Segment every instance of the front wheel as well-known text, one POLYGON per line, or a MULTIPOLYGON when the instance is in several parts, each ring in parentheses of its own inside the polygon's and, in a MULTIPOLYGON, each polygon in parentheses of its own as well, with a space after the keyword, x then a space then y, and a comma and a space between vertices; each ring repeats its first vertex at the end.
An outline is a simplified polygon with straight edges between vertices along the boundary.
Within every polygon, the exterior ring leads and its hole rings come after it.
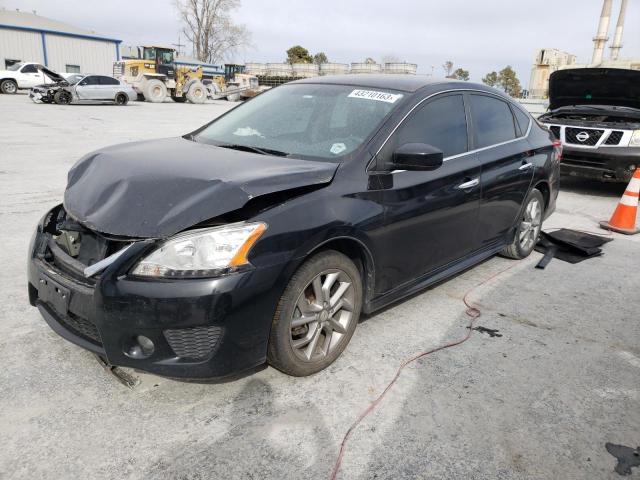
POLYGON ((362 300, 362 282, 359 270, 349 258, 336 251, 329 250, 320 253, 306 261, 292 277, 279 302, 274 316, 267 355, 269 364, 285 373, 295 376, 307 376, 322 370, 335 361, 345 349, 355 331, 360 315, 362 300))
POLYGON ((538 190, 533 188, 526 199, 513 242, 502 250, 501 255, 509 258, 518 259, 526 258, 533 250, 538 240, 542 225, 544 206, 544 199, 542 193, 538 190))
POLYGON ((70 93, 66 91, 62 90, 55 93, 54 98, 55 103, 61 105, 67 105, 71 103, 72 97, 70 93))

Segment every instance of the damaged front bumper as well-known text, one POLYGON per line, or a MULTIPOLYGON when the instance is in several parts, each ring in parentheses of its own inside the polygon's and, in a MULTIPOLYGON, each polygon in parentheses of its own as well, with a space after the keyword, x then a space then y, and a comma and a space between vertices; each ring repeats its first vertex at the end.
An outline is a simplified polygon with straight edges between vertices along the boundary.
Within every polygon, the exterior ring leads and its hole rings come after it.
POLYGON ((600 147, 596 149, 573 148, 568 145, 564 145, 562 154, 561 173, 565 175, 594 179, 606 182, 629 182, 636 168, 640 166, 640 147, 630 147, 626 148, 616 147, 600 147))
POLYGON ((137 241, 96 277, 86 278, 73 258, 60 249, 52 248, 52 236, 45 227, 47 215, 38 226, 30 248, 29 265, 29 296, 31 304, 39 309, 44 319, 55 332, 69 341, 103 357, 112 365, 133 368, 168 377, 199 379, 222 379, 264 364, 272 319, 281 291, 275 286, 281 267, 257 268, 216 278, 186 279, 141 279, 130 276, 128 272, 137 261, 154 246, 154 241, 137 241))

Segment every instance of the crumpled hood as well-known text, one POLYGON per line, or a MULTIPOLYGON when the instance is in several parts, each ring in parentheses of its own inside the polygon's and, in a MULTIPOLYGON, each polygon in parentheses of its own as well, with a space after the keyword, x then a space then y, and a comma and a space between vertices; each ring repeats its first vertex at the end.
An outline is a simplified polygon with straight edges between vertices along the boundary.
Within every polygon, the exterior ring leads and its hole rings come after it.
POLYGON ((143 238, 160 238, 170 236, 196 224, 242 207, 252 198, 271 193, 331 182, 338 164, 264 155, 228 149, 177 138, 123 144, 106 148, 89 154, 78 161, 69 172, 64 204, 66 211, 86 227, 106 234, 143 238))
POLYGON ((580 68, 576 69, 559 70, 551 74, 549 81, 549 109, 554 110, 560 107, 575 105, 603 105, 628 107, 640 109, 640 71, 610 68, 580 68))

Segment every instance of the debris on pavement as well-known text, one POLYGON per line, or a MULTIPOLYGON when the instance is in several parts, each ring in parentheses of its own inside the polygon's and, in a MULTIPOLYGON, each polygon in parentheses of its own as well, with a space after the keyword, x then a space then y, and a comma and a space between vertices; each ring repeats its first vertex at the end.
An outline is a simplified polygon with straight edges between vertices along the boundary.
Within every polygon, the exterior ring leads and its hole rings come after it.
POLYGON ((634 450, 633 448, 621 445, 614 444, 606 442, 605 447, 609 453, 617 459, 617 464, 614 470, 617 473, 624 476, 633 474, 631 468, 640 466, 640 447, 638 447, 634 450))
POLYGON ((535 248, 536 251, 544 254, 543 258, 535 267, 543 270, 553 258, 557 258, 566 262, 574 264, 598 256, 602 255, 602 246, 614 239, 605 236, 592 234, 585 232, 567 229, 560 229, 552 232, 542 232, 539 240, 535 248))

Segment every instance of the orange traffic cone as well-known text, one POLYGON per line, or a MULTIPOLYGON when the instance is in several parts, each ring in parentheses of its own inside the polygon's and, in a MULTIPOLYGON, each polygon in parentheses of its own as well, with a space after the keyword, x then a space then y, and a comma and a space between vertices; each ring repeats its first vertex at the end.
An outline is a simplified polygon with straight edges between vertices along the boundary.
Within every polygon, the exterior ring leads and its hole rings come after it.
POLYGON ((628 185, 618 205, 611 218, 608 222, 604 221, 600 222, 600 227, 607 230, 625 234, 635 234, 640 232, 640 229, 636 228, 636 219, 640 193, 640 166, 635 171, 633 176, 628 185))

